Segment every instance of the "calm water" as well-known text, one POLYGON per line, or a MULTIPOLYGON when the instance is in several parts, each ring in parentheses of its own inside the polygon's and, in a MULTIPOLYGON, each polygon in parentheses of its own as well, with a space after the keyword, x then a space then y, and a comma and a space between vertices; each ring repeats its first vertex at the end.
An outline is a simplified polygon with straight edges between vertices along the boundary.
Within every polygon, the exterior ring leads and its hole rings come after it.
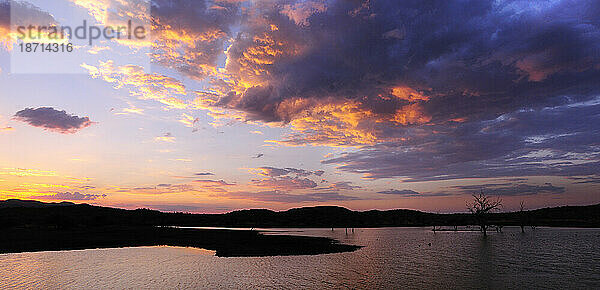
POLYGON ((521 234, 517 228, 505 228, 504 233, 493 233, 485 240, 477 232, 432 232, 428 229, 416 228, 384 228, 380 229, 358 229, 346 235, 344 230, 311 229, 297 230, 294 234, 332 237, 347 243, 367 246, 355 252, 310 256, 243 258, 216 258, 213 252, 192 248, 150 247, 8 254, 0 255, 0 288, 155 288, 388 288, 557 288, 600 289, 600 229, 561 229, 541 228, 521 234))

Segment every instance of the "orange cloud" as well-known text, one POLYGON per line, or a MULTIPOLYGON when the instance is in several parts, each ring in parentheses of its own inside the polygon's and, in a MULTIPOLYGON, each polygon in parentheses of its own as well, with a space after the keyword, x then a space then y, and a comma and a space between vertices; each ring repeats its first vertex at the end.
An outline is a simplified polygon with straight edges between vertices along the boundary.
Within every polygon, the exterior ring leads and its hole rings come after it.
POLYGON ((25 177, 26 176, 43 177, 47 177, 52 176, 50 177, 58 176, 58 173, 54 171, 40 170, 33 169, 19 168, 4 168, 0 169, 0 175, 8 175, 25 177))
MULTIPOLYGON (((332 96, 322 95, 294 96, 295 92, 280 92, 273 89, 281 80, 273 80, 272 69, 279 62, 292 60, 310 52, 308 45, 297 35, 290 34, 288 28, 261 18, 253 18, 248 33, 232 40, 225 53, 226 59, 224 68, 216 68, 214 45, 230 37, 220 26, 211 26, 198 30, 183 21, 159 17, 154 18, 153 28, 155 47, 154 59, 164 66, 176 68, 191 77, 207 81, 208 85, 201 91, 192 92, 196 95, 193 101, 186 101, 187 92, 185 86, 176 79, 155 74, 144 74, 140 67, 126 66, 116 68, 110 60, 95 67, 84 65, 92 76, 115 84, 115 87, 130 86, 133 94, 139 98, 156 100, 170 108, 208 110, 207 114, 215 120, 209 124, 216 127, 235 122, 258 122, 273 126, 288 126, 292 131, 280 140, 268 140, 267 142, 290 146, 307 145, 341 147, 359 147, 397 139, 383 132, 390 128, 425 124, 432 121, 421 106, 429 100, 429 96, 415 88, 398 84, 382 84, 378 89, 379 98, 388 99, 391 105, 384 103, 371 105, 369 98, 377 98, 377 95, 362 98, 338 96, 339 92, 332 92, 332 96), (376 108, 377 105, 385 108, 384 112, 376 108)), ((300 29, 310 25, 309 20, 312 15, 327 11, 327 7, 323 1, 310 1, 291 5, 284 5, 280 12, 294 22, 300 29)), ((196 119, 184 114, 179 121, 190 128, 196 119)))
POLYGON ((182 96, 186 95, 186 89, 183 83, 173 78, 158 74, 148 74, 144 72, 142 67, 133 65, 115 67, 113 61, 110 60, 106 62, 100 62, 99 66, 95 67, 84 63, 81 66, 86 69, 93 78, 100 78, 110 83, 114 83, 116 88, 120 88, 127 86, 131 88, 130 94, 144 100, 155 100, 167 105, 170 108, 175 108, 182 109, 188 106, 186 102, 174 96, 182 96))
POLYGON ((171 133, 166 133, 162 136, 156 137, 153 139, 157 142, 162 142, 175 143, 176 139, 171 133))
POLYGON ((76 5, 88 10, 89 15, 93 17, 99 24, 116 26, 125 24, 128 20, 133 20, 137 22, 150 22, 150 5, 148 2, 141 0, 130 0, 126 1, 114 0, 70 0, 76 5))
POLYGON ((192 185, 188 184, 159 184, 155 186, 135 187, 131 188, 125 187, 119 187, 115 188, 115 192, 121 193, 136 194, 145 194, 149 195, 166 194, 182 193, 193 192, 198 192, 192 185))
POLYGON ((195 118, 183 112, 181 120, 180 118, 179 121, 179 122, 184 124, 187 127, 193 128, 199 121, 199 119, 197 118, 195 118))
POLYGON ((343 102, 325 101, 321 103, 316 103, 306 106, 307 100, 284 100, 279 107, 279 113, 292 119, 289 123, 290 128, 293 132, 289 134, 282 140, 269 140, 268 142, 291 146, 308 145, 339 147, 357 147, 368 145, 387 140, 394 140, 393 137, 386 136, 382 130, 386 127, 392 127, 424 124, 432 120, 423 111, 421 105, 415 103, 398 108, 393 115, 377 114, 357 101, 349 100, 343 102), (304 110, 296 110, 298 106, 304 110), (287 110, 292 113, 282 112, 287 110))
POLYGON ((391 94, 397 98, 411 102, 420 101, 428 101, 430 98, 409 87, 403 86, 399 86, 397 87, 393 87, 391 90, 391 94))
POLYGON ((193 183, 198 185, 202 187, 216 187, 229 186, 233 186, 236 184, 234 183, 227 183, 226 181, 222 180, 194 180, 193 183))
POLYGON ((0 133, 6 133, 15 131, 16 130, 12 127, 8 126, 6 127, 0 128, 0 133))
POLYGON ((154 53, 151 55, 154 61, 167 67, 176 68, 185 68, 185 73, 192 78, 198 79, 217 74, 217 69, 215 65, 216 57, 219 53, 213 50, 228 37, 225 32, 217 28, 207 28, 206 30, 198 31, 181 27, 175 27, 163 22, 160 18, 155 18, 152 30, 153 41, 152 45, 154 53))
POLYGON ((8 27, 0 26, 0 47, 1 47, 8 51, 12 50, 13 46, 14 42, 15 44, 14 38, 10 31, 10 27, 8 27))

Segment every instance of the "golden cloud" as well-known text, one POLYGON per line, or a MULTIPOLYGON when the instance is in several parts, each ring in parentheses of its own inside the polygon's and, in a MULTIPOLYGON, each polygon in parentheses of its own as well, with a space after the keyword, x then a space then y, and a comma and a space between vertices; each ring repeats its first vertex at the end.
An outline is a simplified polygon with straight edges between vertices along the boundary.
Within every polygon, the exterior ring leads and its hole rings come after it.
POLYGON ((173 78, 158 74, 148 74, 144 72, 142 67, 133 65, 115 66, 113 61, 110 60, 105 62, 100 62, 99 66, 95 67, 84 63, 81 66, 86 69, 93 78, 100 78, 110 83, 114 83, 116 88, 120 88, 127 86, 131 88, 130 94, 144 100, 156 100, 166 105, 170 108, 175 108, 182 109, 187 107, 186 102, 173 96, 182 96, 186 95, 186 89, 183 83, 173 78))

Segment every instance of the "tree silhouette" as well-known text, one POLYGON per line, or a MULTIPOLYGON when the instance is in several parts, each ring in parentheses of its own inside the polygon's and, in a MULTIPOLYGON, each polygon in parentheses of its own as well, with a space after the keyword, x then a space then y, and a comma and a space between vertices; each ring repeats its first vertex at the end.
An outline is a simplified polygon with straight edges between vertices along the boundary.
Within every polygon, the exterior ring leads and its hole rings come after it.
POLYGON ((477 224, 480 226, 480 230, 482 231, 484 236, 487 236, 487 230, 489 226, 488 221, 488 216, 490 212, 498 210, 502 207, 502 201, 499 197, 492 199, 484 194, 482 190, 479 194, 473 194, 473 202, 467 202, 467 208, 473 215, 477 224))
POLYGON ((526 231, 524 231, 526 220, 525 212, 524 201, 520 201, 520 207, 519 216, 521 232, 523 233, 526 231))

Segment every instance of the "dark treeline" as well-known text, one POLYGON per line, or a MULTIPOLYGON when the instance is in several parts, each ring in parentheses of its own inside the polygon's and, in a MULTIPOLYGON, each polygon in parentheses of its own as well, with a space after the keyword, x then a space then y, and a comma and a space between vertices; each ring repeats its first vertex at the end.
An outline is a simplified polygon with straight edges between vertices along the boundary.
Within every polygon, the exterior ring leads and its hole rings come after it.
MULTIPOLYGON (((163 225, 178 226, 253 227, 342 227, 439 226, 453 226, 474 225, 473 215, 467 214, 438 214, 402 209, 383 211, 374 210, 358 212, 339 207, 324 206, 299 208, 278 212, 262 209, 244 210, 221 214, 204 214, 166 213, 146 209, 130 210, 69 203, 44 203, 32 201, 9 200, 0 202, 0 228, 44 227, 65 229, 81 227, 130 226, 159 226, 163 225)), ((540 209, 522 212, 490 213, 489 224, 508 226, 518 226, 524 223, 528 226, 591 227, 600 227, 600 204, 587 206, 568 206, 540 209)))
POLYGON ((161 225, 188 225, 195 224, 194 218, 201 217, 197 215, 172 214, 148 210, 129 210, 68 203, 43 203, 35 201, 8 200, 0 202, 0 253, 9 253, 35 251, 147 246, 167 245, 172 246, 197 247, 216 251, 217 256, 228 257, 288 255, 305 255, 344 252, 358 250, 360 246, 341 244, 333 239, 318 237, 309 237, 286 235, 265 235, 256 231, 217 230, 211 229, 189 229, 169 227, 161 227, 161 225))
POLYGON ((2 231, 0 242, 0 253, 7 253, 54 250, 66 250, 100 248, 130 247, 145 246, 156 246, 160 245, 201 248, 216 251, 216 255, 222 257, 293 255, 307 255, 353 251, 362 247, 358 246, 341 244, 334 240, 328 238, 281 235, 265 235, 255 231, 250 231, 186 229, 167 227, 133 226, 103 226, 101 227, 79 227, 58 229, 48 228, 15 228, 2 231))

